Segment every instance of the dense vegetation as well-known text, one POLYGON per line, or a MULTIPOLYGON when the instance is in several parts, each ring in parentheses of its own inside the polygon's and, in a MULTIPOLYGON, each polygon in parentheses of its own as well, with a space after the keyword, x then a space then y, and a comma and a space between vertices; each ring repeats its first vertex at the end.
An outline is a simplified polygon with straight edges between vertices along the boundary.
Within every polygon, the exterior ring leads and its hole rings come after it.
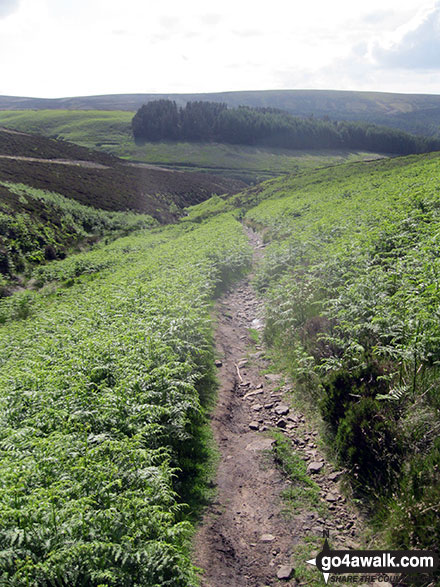
POLYGON ((53 262, 50 279, 70 277, 63 287, 52 284, 38 292, 21 292, 0 302, 0 432, 0 582, 12 586, 153 586, 188 587, 194 584, 194 572, 188 556, 188 537, 192 529, 181 496, 196 492, 200 466, 207 451, 201 428, 212 382, 213 359, 209 307, 211 298, 249 265, 250 251, 240 225, 228 215, 199 227, 189 224, 128 236, 90 253, 53 262), (77 271, 80 264, 100 266, 99 274, 77 271))
POLYGON ((168 100, 156 100, 143 105, 134 116, 132 122, 133 136, 138 140, 157 141, 161 140, 214 141, 224 143, 254 145, 269 145, 275 147, 295 149, 359 149, 399 154, 420 153, 431 151, 440 148, 440 141, 419 137, 397 130, 361 122, 334 122, 312 118, 299 118, 282 111, 271 108, 252 108, 245 106, 229 109, 226 104, 214 102, 188 102, 185 107, 179 108, 175 102, 168 100))
POLYGON ((439 289, 440 181, 438 174, 439 155, 432 154, 371 163, 348 165, 305 173, 294 178, 275 180, 236 197, 233 203, 247 207, 246 221, 262 230, 270 244, 256 279, 257 286, 267 299, 266 339, 276 348, 299 388, 319 408, 328 428, 329 439, 341 464, 347 467, 357 495, 366 499, 374 508, 391 544, 398 548, 420 547, 437 549, 440 539, 440 411, 439 364, 440 360, 439 289))
POLYGON ((130 212, 110 212, 89 207, 59 194, 34 189, 24 185, 0 182, 0 298, 2 294, 1 282, 6 290, 6 278, 29 273, 35 265, 66 256, 66 252, 75 244, 95 241, 99 237, 109 235, 113 238, 150 226, 156 223, 150 216, 137 214, 130 212))

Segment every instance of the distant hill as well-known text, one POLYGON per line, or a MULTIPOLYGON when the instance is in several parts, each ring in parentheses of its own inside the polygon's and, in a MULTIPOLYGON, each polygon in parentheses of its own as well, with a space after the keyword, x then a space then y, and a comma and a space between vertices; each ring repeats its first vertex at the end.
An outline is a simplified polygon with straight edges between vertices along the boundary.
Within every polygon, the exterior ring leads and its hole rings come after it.
POLYGON ((440 95, 408 94, 323 90, 268 90, 264 91, 253 91, 189 94, 123 94, 52 99, 5 96, 0 96, 0 110, 42 109, 95 110, 122 110, 135 111, 143 104, 151 100, 163 98, 175 100, 178 105, 184 105, 189 101, 198 100, 224 102, 231 106, 242 105, 279 108, 299 116, 329 117, 336 120, 356 120, 367 121, 390 126, 411 132, 431 136, 440 135, 440 95))

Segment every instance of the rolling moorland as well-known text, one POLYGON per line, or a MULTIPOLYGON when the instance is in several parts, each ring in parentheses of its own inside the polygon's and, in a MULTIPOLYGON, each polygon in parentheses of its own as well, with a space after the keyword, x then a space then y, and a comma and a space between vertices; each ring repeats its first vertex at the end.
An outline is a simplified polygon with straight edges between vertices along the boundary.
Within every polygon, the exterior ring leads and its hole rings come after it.
MULTIPOLYGON (((168 199, 150 198, 161 212, 145 206, 147 187, 132 191, 116 180, 119 174, 139 173, 136 186, 147 182, 151 169, 139 171, 102 152, 96 156, 73 145, 2 132, 6 136, 0 159, 1 205, 5 207, 0 218, 0 250, 5 260, 0 267, 5 285, 0 303, 0 465, 2 484, 0 515, 0 579, 10 586, 191 586, 199 583, 190 544, 198 514, 212 487, 214 458, 208 423, 216 393, 213 302, 252 269, 252 283, 264 309, 264 331, 248 331, 267 359, 267 371, 281 371, 289 383, 284 399, 293 411, 301 409, 314 424, 319 446, 343 473, 342 492, 360 506, 369 529, 363 538, 365 546, 436 549, 440 539, 439 510, 440 465, 438 365, 439 361, 438 292, 440 213, 439 153, 434 153, 308 169, 253 186, 201 191, 189 202, 163 183, 168 199), (70 243, 94 237, 92 250, 52 257, 58 231, 74 236, 70 243), (256 231, 264 241, 264 255, 252 262, 252 249, 242 225, 256 231), (35 254, 28 257, 28 239, 38 241, 35 254), (37 224, 43 240, 35 239, 30 228, 37 224), (19 156, 47 161, 16 161, 19 156), (60 157, 76 164, 53 163, 60 157), (20 288, 7 289, 19 278, 20 288), (107 170, 111 179, 102 185, 107 170)), ((325 501, 299 454, 299 438, 281 435, 280 420, 266 430, 257 420, 255 434, 272 438, 272 458, 291 481, 284 498, 291 509, 305 508, 319 516, 325 501)), ((317 571, 302 568, 292 552, 297 581, 318 584, 317 571)), ((403 579, 402 584, 430 585, 433 580, 422 575, 403 579)), ((312 551, 320 546, 304 535, 312 551)))
POLYGON ((0 270, 2 274, 0 286, 7 289, 6 278, 16 278, 42 261, 62 258, 74 246, 88 246, 100 238, 114 238, 142 227, 174 221, 185 206, 202 201, 213 194, 233 192, 243 186, 242 182, 205 174, 195 174, 131 165, 113 156, 61 141, 52 140, 44 137, 0 129, 0 270))
POLYGON ((0 125, 23 132, 40 134, 54 139, 60 139, 93 149, 98 149, 124 159, 180 170, 210 173, 251 183, 308 168, 374 158, 384 156, 377 153, 364 150, 334 149, 306 150, 295 150, 261 146, 235 145, 211 142, 162 141, 136 143, 133 139, 131 122, 135 112, 114 111, 46 110, 0 111, 0 125))
POLYGON ((47 109, 89 110, 124 110, 135 111, 150 100, 163 99, 175 100, 178 106, 183 106, 189 101, 199 100, 221 102, 233 107, 241 105, 256 107, 266 107, 279 108, 297 116, 305 116, 328 117, 333 120, 359 120, 398 128, 405 131, 428 136, 438 136, 440 124, 440 97, 436 95, 410 94, 400 94, 373 92, 317 90, 270 90, 266 91, 251 91, 198 94, 129 94, 48 99, 20 97, 0 96, 0 110, 47 109))

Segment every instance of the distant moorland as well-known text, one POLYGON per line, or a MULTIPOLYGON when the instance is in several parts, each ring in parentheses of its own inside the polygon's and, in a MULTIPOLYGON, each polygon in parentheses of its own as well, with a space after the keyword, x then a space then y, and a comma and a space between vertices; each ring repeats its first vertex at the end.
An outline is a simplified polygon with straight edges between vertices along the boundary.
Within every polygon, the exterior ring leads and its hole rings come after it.
POLYGON ((438 136, 440 132, 440 99, 439 95, 323 90, 269 90, 265 91, 250 91, 195 94, 122 94, 51 99, 5 96, 0 96, 0 110, 44 109, 91 110, 122 110, 135 111, 146 102, 163 98, 173 100, 180 106, 184 106, 187 102, 197 100, 222 102, 234 107, 241 105, 256 107, 268 107, 281 109, 298 116, 328 117, 333 120, 352 120, 372 122, 427 136, 438 136))

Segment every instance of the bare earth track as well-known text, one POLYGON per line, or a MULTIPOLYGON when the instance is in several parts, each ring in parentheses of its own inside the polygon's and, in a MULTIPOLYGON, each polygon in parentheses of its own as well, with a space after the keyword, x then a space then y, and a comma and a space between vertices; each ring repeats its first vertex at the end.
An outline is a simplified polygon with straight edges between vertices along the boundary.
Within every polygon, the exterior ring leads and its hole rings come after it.
MULTIPOLYGON (((262 328, 261 309, 247 278, 220 299, 217 306, 218 324, 216 338, 217 352, 221 360, 218 374, 220 383, 217 406, 212 416, 212 430, 221 455, 216 477, 217 499, 207 510, 195 538, 195 562, 203 571, 201 582, 204 587, 260 587, 281 584, 278 575, 282 566, 290 567, 295 546, 303 544, 306 537, 321 537, 324 527, 334 536, 333 545, 355 546, 360 524, 358 514, 349 507, 338 487, 339 472, 335 472, 319 451, 316 444, 316 433, 309 429, 303 415, 292 410, 285 395, 289 390, 288 386, 281 384, 281 375, 261 373, 269 366, 261 347, 250 349, 249 328, 262 328), (310 468, 318 469, 312 476, 321 488, 321 499, 330 512, 325 519, 312 510, 303 509, 290 516, 283 515, 282 491, 288 488, 291 483, 276 466, 271 449, 274 442, 268 428, 276 428, 290 438, 296 451, 310 468)), ((258 236, 249 230, 249 237, 255 249, 255 259, 261 256, 263 246, 258 236)), ((301 584, 287 568, 283 570, 292 576, 281 581, 282 584, 292 586, 301 584)), ((320 575, 316 570, 317 584, 320 575)))

